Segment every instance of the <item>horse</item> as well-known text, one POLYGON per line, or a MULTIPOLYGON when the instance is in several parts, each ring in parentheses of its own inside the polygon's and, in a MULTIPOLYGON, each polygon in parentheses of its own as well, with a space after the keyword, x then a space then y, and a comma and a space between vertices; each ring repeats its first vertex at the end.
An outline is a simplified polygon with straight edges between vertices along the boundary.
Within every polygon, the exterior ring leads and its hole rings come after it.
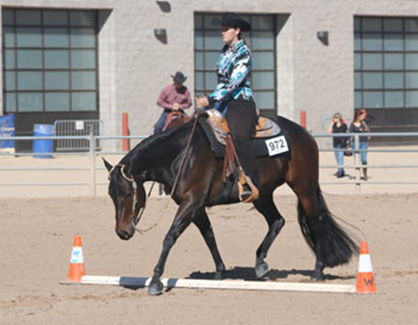
MULTIPOLYGON (((181 110, 175 110, 177 111, 172 111, 168 113, 164 123, 164 125, 161 131, 165 131, 166 130, 186 123, 190 121, 191 119, 186 113, 181 110)), ((170 190, 166 189, 164 185, 160 184, 159 189, 159 193, 160 195, 164 195, 168 193, 169 191, 170 190)))
MULTIPOLYGON (((149 137, 140 143, 122 158, 118 164, 113 166, 103 158, 104 163, 109 173, 109 194, 115 206, 116 234, 123 240, 128 240, 134 235, 137 224, 145 208, 146 198, 144 182, 155 181, 164 184, 172 193, 172 198, 179 206, 173 222, 164 239, 161 253, 148 288, 148 294, 153 295, 161 294, 163 290, 161 279, 169 253, 178 238, 191 223, 197 226, 209 249, 215 264, 216 272, 214 278, 221 279, 225 269, 206 210, 210 206, 240 202, 236 178, 233 174, 224 184, 223 177, 223 160, 215 157, 210 143, 200 123, 196 123, 192 121, 149 137), (193 130, 193 137, 189 138, 193 130)), ((273 191, 285 183, 293 190, 298 200, 297 209, 299 225, 306 241, 316 258, 311 280, 316 281, 324 279, 324 267, 330 268, 348 263, 353 255, 358 253, 358 245, 336 221, 327 206, 319 185, 318 147, 312 136, 301 126, 283 117, 273 117, 289 140, 290 154, 257 158, 257 165, 259 176, 259 198, 252 203, 256 210, 263 215, 268 225, 268 231, 256 251, 255 273, 258 278, 263 278, 269 270, 265 260, 269 249, 285 224, 285 220, 275 205, 273 198, 273 191)))

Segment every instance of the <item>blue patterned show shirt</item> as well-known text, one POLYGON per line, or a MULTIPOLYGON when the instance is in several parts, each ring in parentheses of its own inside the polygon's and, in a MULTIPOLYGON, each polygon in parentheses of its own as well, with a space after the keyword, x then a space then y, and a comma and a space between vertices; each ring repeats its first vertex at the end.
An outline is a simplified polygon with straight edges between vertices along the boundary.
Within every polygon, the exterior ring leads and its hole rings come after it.
POLYGON ((231 51, 227 51, 229 46, 224 46, 218 59, 216 73, 217 73, 218 83, 213 93, 209 96, 211 100, 220 101, 227 101, 231 99, 236 99, 241 96, 246 100, 250 100, 252 97, 252 91, 250 85, 250 73, 252 65, 252 58, 251 53, 247 45, 245 45, 243 40, 241 40, 232 46, 231 51))

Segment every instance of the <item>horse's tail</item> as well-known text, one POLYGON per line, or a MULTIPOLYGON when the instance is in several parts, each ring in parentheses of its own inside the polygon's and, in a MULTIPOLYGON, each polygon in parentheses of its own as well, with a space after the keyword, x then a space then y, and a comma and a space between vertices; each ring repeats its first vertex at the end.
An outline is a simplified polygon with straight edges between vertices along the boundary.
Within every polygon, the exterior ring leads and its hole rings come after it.
POLYGON ((316 196, 317 196, 319 211, 319 215, 314 225, 312 219, 308 219, 300 200, 298 203, 298 220, 303 234, 306 241, 315 254, 318 260, 322 261, 325 267, 333 267, 345 264, 349 262, 353 254, 358 254, 358 244, 337 224, 327 206, 321 191, 318 185, 316 196))

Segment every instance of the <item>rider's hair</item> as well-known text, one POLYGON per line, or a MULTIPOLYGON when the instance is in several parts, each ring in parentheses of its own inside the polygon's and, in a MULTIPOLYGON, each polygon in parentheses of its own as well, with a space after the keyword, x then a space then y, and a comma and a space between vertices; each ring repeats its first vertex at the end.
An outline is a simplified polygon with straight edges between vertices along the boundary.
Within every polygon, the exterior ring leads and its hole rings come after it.
POLYGON ((357 121, 362 114, 366 114, 368 112, 364 109, 363 109, 356 111, 354 114, 353 121, 357 121))
POLYGON ((238 35, 238 39, 241 40, 243 40, 244 44, 247 45, 246 39, 245 38, 241 31, 240 32, 238 35))

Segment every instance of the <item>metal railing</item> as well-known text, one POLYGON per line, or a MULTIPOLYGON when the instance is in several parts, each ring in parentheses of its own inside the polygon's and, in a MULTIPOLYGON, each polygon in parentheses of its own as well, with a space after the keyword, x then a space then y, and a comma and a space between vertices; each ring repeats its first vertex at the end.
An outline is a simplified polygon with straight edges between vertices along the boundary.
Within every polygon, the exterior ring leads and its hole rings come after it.
MULTIPOLYGON (((362 152, 373 153, 417 153, 417 157, 416 161, 418 162, 418 149, 401 149, 397 148, 393 149, 382 149, 376 148, 360 149, 360 138, 377 137, 418 137, 418 132, 406 132, 402 133, 384 132, 375 133, 369 132, 371 133, 359 133, 319 134, 312 134, 316 138, 330 138, 339 137, 352 138, 351 143, 353 150, 354 164, 343 164, 341 168, 351 168, 355 170, 355 175, 354 180, 346 181, 342 182, 338 181, 330 182, 324 182, 321 184, 345 185, 350 184, 354 184, 356 188, 356 193, 360 193, 361 185, 370 184, 379 184, 383 185, 398 184, 411 185, 418 184, 418 180, 416 181, 367 181, 361 179, 361 169, 364 168, 410 168, 418 168, 418 164, 372 164, 362 165, 360 155, 362 152)), ((333 148, 328 149, 320 147, 319 152, 334 152, 338 150, 333 148)), ((337 164, 331 165, 320 165, 320 168, 338 168, 337 164)), ((343 148, 341 151, 345 151, 343 148)))
MULTIPOLYGON (((89 157, 87 165, 79 167, 75 166, 60 166, 30 167, 26 166, 20 167, 0 167, 0 172, 21 171, 68 171, 72 170, 85 171, 89 172, 89 179, 79 182, 50 182, 30 183, 22 182, 14 183, 0 182, 0 186, 49 186, 53 185, 66 186, 89 186, 91 195, 96 196, 97 190, 97 186, 107 184, 96 180, 96 172, 105 168, 96 166, 96 160, 97 156, 110 155, 123 155, 127 151, 117 150, 98 150, 96 144, 100 141, 116 140, 122 142, 123 139, 137 140, 140 141, 148 136, 95 136, 92 132, 87 136, 59 136, 25 137, 21 136, 11 137, 2 137, 0 140, 12 140, 16 141, 27 140, 51 140, 55 141, 70 140, 82 140, 88 142, 88 151, 80 153, 68 152, 38 153, 0 153, 0 156, 34 156, 51 155, 56 156, 81 155, 89 157)), ((361 168, 366 167, 361 165, 360 154, 363 150, 360 149, 360 137, 370 136, 375 137, 418 137, 418 132, 410 132, 406 133, 369 133, 353 134, 349 133, 341 134, 312 134, 316 138, 351 137, 354 139, 354 164, 346 164, 341 167, 346 168, 351 168, 355 170, 355 176, 353 180, 329 182, 321 182, 321 184, 329 184, 342 185, 353 184, 356 188, 356 192, 360 194, 360 187, 367 184, 418 184, 418 181, 410 181, 406 182, 398 181, 363 181, 360 177, 361 168)), ((418 164, 383 164, 377 165, 369 164, 366 168, 418 168, 418 164)), ((418 149, 390 149, 368 148, 369 153, 377 152, 396 153, 404 152, 411 153, 418 153, 418 149)), ((329 164, 327 165, 320 165, 320 169, 338 168, 337 164, 329 164)), ((329 147, 320 147, 319 152, 334 152, 335 150, 329 147)))
MULTIPOLYGON (((73 137, 80 136, 88 136, 92 132, 94 136, 98 137, 101 133, 102 135, 103 123, 101 120, 95 120, 92 119, 88 120, 58 120, 54 122, 54 133, 57 137, 55 150, 58 152, 66 152, 89 151, 90 148, 89 141, 82 138, 60 138, 63 137, 69 136, 73 137)), ((96 140, 95 147, 100 150, 100 141, 96 140)))

